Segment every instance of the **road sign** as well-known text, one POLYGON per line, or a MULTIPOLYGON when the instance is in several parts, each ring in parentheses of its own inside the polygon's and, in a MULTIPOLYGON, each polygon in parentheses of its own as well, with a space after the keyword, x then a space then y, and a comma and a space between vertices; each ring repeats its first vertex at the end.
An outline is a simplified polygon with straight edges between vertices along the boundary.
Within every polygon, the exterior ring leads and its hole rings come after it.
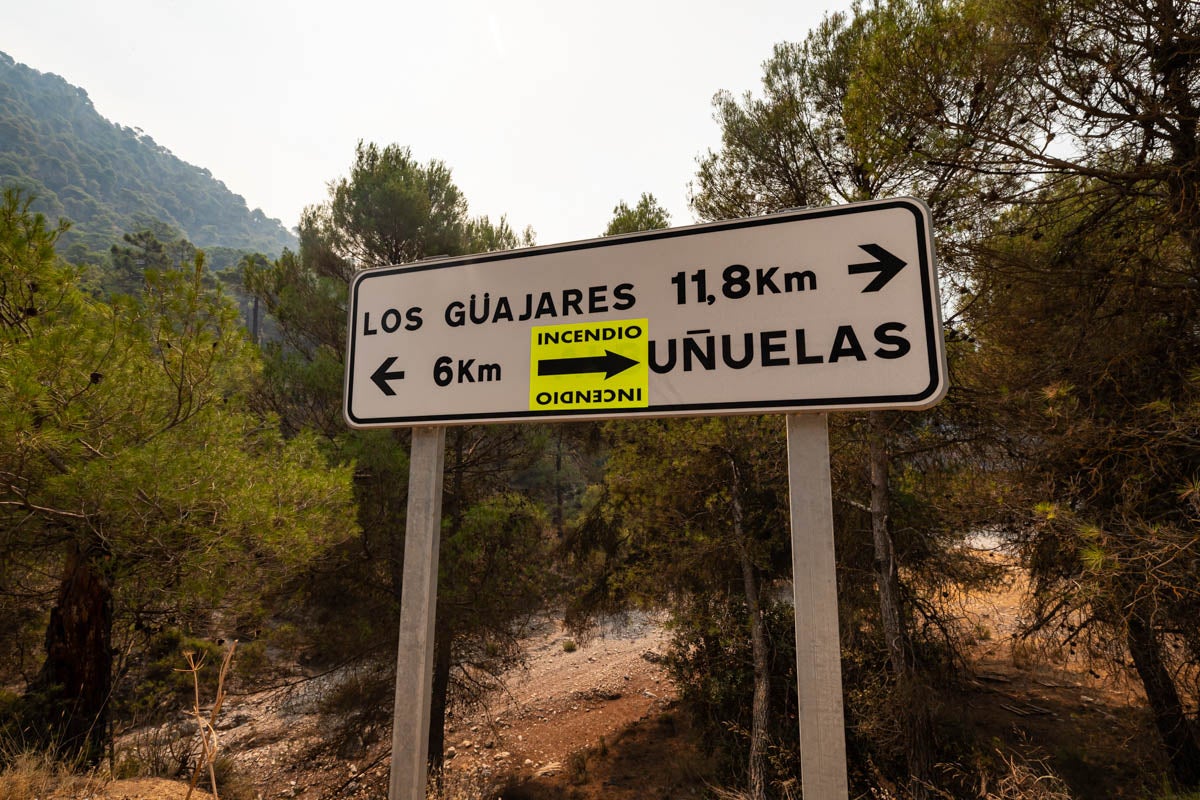
POLYGON ((614 417, 929 407, 946 391, 945 358, 928 209, 920 201, 904 198, 855 204, 364 271, 355 277, 350 291, 345 416, 353 427, 381 427, 531 420, 559 417, 598 419, 614 417))

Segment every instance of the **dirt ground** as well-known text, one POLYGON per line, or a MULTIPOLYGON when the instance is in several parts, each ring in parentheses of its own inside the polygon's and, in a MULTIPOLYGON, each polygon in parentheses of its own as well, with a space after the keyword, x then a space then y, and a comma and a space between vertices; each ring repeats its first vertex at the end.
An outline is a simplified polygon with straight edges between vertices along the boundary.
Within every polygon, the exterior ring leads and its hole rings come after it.
MULTIPOLYGON (((184 800, 188 795, 188 785, 182 782, 151 778, 136 778, 116 781, 108 785, 102 797, 106 800, 184 800)), ((191 794, 192 800, 211 800, 213 795, 200 789, 194 789, 191 794)))
MULTIPOLYGON (((700 796, 715 779, 683 715, 673 707, 674 691, 659 660, 668 635, 651 620, 641 619, 603 628, 591 641, 573 642, 561 626, 551 623, 529 642, 528 667, 509 676, 507 692, 486 711, 447 722, 447 771, 470 796, 482 792, 510 800, 680 798, 700 796)), ((1008 584, 992 593, 962 599, 963 623, 976 637, 969 653, 973 675, 963 696, 950 700, 957 708, 942 709, 949 724, 964 726, 978 741, 1002 743, 1002 748, 963 757, 996 762, 1002 749, 1045 764, 1069 783, 1072 795, 1081 800, 1153 796, 1161 787, 1147 785, 1146 776, 1162 774, 1155 734, 1138 689, 1079 652, 1042 650, 1016 636, 1027 586, 1024 576, 1003 552, 985 553, 1009 568, 1008 584)), ((386 774, 387 741, 381 743, 355 765, 329 763, 321 771, 339 776, 337 782, 315 777, 311 768, 291 775, 293 796, 312 798, 376 798, 386 774)), ((287 758, 280 756, 278 784, 287 774, 287 758)))
POLYGON ((504 765, 511 774, 523 775, 561 771, 567 755, 583 747, 599 746, 602 738, 608 741, 632 723, 657 715, 673 700, 674 690, 659 662, 665 642, 661 628, 647 619, 603 627, 592 639, 578 644, 555 622, 530 643, 528 669, 514 673, 507 690, 488 711, 447 722, 447 768, 455 770, 475 770, 504 765))
MULTIPOLYGON (((527 666, 507 675, 507 691, 493 700, 487 710, 447 720, 446 800, 501 798, 505 800, 629 800, 700 797, 715 779, 684 716, 674 706, 675 694, 661 661, 668 635, 652 618, 636 617, 607 625, 586 641, 574 641, 558 622, 548 621, 529 642, 527 666)), ((1002 759, 1001 752, 1020 752, 1027 760, 1046 764, 1069 784, 1072 796, 1081 800, 1157 796, 1162 787, 1148 783, 1147 776, 1163 774, 1155 734, 1138 688, 1076 652, 1042 650, 1016 637, 1026 587, 1024 577, 1001 552, 989 554, 1009 568, 1008 585, 988 595, 962 599, 963 623, 975 636, 969 655, 973 677, 961 697, 949 698, 939 716, 983 742, 995 742, 993 750, 961 755, 960 763, 1002 759)), ((352 753, 329 754, 316 712, 320 698, 344 675, 329 675, 305 681, 291 688, 228 698, 218 726, 222 752, 231 759, 238 785, 220 793, 231 800, 385 798, 390 740, 385 732, 352 753)), ((140 779, 109 784, 100 795, 89 789, 85 796, 99 800, 177 800, 186 794, 186 785, 140 779)), ((48 795, 56 800, 85 795, 48 795)))
POLYGON ((1163 789, 1147 776, 1161 775, 1163 768, 1153 723, 1140 690, 1127 676, 1115 674, 1103 660, 1090 658, 1081 645, 1076 648, 1049 647, 1020 637, 1017 632, 1028 585, 1025 574, 1001 551, 987 555, 1008 567, 1008 585, 994 593, 966 598, 963 607, 965 622, 976 631, 976 642, 969 652, 974 677, 964 701, 963 721, 980 740, 1000 739, 1012 750, 1044 762, 1068 783, 1073 796, 1081 800, 1156 797, 1163 789))
POLYGON ((636 800, 640 798, 697 796, 705 766, 694 752, 685 719, 673 711, 675 694, 661 662, 667 634, 652 619, 636 618, 607 625, 588 641, 577 643, 555 623, 532 642, 528 669, 515 674, 506 695, 489 711, 447 725, 448 772, 489 776, 492 789, 507 800, 550 798, 636 800))
MULTIPOLYGON (((645 798, 645 774, 664 771, 664 761, 679 761, 663 749, 679 750, 688 730, 672 712, 675 693, 661 661, 668 636, 657 620, 636 614, 598 627, 586 640, 576 641, 558 621, 550 620, 528 641, 526 666, 506 676, 506 691, 492 700, 487 708, 465 716, 450 713, 446 731, 446 782, 462 788, 458 800, 472 796, 645 798)), ((221 750, 232 758, 235 771, 254 783, 252 799, 286 797, 319 800, 385 798, 390 738, 386 733, 351 757, 340 757, 323 747, 316 710, 321 696, 346 675, 330 675, 289 688, 228 699, 221 716, 221 750)), ((686 764, 665 780, 682 783, 689 774, 686 764)))

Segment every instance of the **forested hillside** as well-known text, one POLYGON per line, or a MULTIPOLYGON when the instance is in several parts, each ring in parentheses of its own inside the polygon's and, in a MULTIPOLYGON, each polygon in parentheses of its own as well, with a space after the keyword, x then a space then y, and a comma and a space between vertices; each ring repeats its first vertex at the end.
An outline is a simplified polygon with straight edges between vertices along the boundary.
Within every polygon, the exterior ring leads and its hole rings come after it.
POLYGON ((166 223, 200 248, 220 247, 277 255, 286 247, 295 247, 295 238, 281 224, 258 209, 249 210, 243 197, 233 193, 207 170, 182 161, 142 131, 112 123, 97 112, 84 89, 71 85, 57 75, 39 72, 0 52, 0 186, 17 186, 36 197, 33 208, 51 218, 66 217, 72 221, 72 229, 62 237, 58 247, 74 261, 90 260, 91 254, 106 253, 124 234, 157 227, 155 223, 166 223))
MULTIPOLYGON (((178 197, 217 198, 219 184, 132 132, 99 120, 82 91, 6 60, 0 166, 45 153, 42 208, 75 220, 76 243, 13 187, 0 192, 0 798, 84 796, 24 788, 23 766, 36 759, 103 779, 149 775, 205 781, 224 798, 379 799, 391 779, 393 722, 428 756, 431 800, 563 800, 874 798, 881 800, 1200 800, 1200 4, 1193 0, 893 0, 831 14, 813 31, 781 31, 755 92, 715 94, 719 139, 698 160, 690 207, 705 222, 912 195, 930 208, 950 391, 934 408, 831 412, 806 445, 780 414, 484 424, 449 409, 435 503, 408 476, 432 475, 425 431, 348 427, 343 407, 353 336, 378 332, 349 308, 360 270, 441 256, 496 263, 534 242, 532 232, 473 215, 446 162, 418 160, 407 146, 360 141, 348 168, 300 215, 298 245, 275 257, 249 256, 214 279, 212 242, 247 235, 241 219, 199 224, 161 196, 146 210, 152 164, 170 165, 178 197), (840 708, 826 730, 800 722, 817 688, 796 623, 815 617, 790 509, 801 501, 830 508, 837 597, 840 708), (423 547, 437 581, 424 695, 430 705, 395 703, 402 608, 427 590, 408 568, 423 547), (622 644, 620 665, 585 678, 608 631, 656 632, 653 651, 622 644), (788 469, 805 446, 829 463, 828 484, 804 498, 788 469), (440 517, 435 548, 408 538, 409 504, 440 517), (821 756, 846 788, 812 789, 812 741, 838 742, 821 756), (248 336, 229 297, 237 291, 270 321, 262 336, 248 336), (102 189, 128 202, 125 217, 94 200, 102 189), (73 255, 93 245, 105 252, 99 267, 73 255), (159 216, 208 252, 163 233, 159 216), (86 139, 90 161, 67 157, 86 139)), ((478 304, 503 302, 482 280, 467 305, 474 331, 444 335, 458 381, 437 378, 448 357, 420 359, 416 328, 465 304, 389 292, 377 329, 393 334, 375 386, 403 411, 418 369, 465 392, 486 336, 530 335, 542 311, 486 329, 478 304)), ((750 329, 741 347, 715 302, 703 329, 689 331, 679 361, 729 381, 813 382, 807 363, 855 369, 866 353, 784 364, 776 332, 750 329)), ((721 271, 723 299, 736 299, 810 257, 783 249, 721 271)), ((595 229, 614 236, 668 227, 671 217, 649 192, 595 229)), ((794 305, 798 327, 836 306, 829 291, 794 305)), ((522 348, 503 379, 523 385, 536 370, 522 348)), ((569 285, 546 269, 544 297, 569 285)), ((588 323, 613 322, 609 309, 588 309, 588 323)), ((672 285, 701 284, 681 270, 672 285)))

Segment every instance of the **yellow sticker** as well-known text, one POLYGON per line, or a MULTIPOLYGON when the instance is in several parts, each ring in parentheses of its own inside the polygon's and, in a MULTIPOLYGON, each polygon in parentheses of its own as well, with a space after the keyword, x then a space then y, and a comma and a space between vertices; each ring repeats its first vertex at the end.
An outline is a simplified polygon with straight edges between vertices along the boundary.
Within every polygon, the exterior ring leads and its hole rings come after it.
POLYGON ((591 322, 536 327, 532 328, 530 379, 530 410, 547 410, 634 408, 648 407, 648 318, 615 321, 591 322))

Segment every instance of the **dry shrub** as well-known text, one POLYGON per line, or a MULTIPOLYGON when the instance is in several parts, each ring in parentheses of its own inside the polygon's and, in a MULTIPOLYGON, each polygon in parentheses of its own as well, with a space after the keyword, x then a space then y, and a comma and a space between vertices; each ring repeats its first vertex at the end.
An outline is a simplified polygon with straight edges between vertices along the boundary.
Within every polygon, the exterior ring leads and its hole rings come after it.
POLYGON ((438 776, 430 776, 429 787, 426 796, 427 800, 488 800, 496 796, 497 790, 484 775, 474 771, 455 770, 443 772, 438 776))
POLYGON ((748 791, 712 786, 708 788, 716 800, 753 800, 752 794, 748 791))
MULTIPOLYGON (((941 768, 954 782, 969 790, 981 800, 1074 800, 1069 787, 1039 755, 1024 755, 996 748, 991 758, 978 758, 972 770, 958 764, 942 764, 941 768)), ((952 800, 958 795, 927 786, 926 797, 952 800)), ((902 793, 875 791, 875 796, 881 800, 903 800, 906 796, 902 793)))
POLYGON ((578 750, 570 754, 567 759, 566 770, 570 782, 574 785, 582 785, 587 783, 590 779, 588 768, 588 761, 589 753, 585 750, 578 750))
POLYGON ((1027 760, 1015 755, 998 752, 1000 762, 1003 766, 994 777, 992 786, 988 787, 985 781, 981 787, 980 796, 986 800, 1071 800, 1072 796, 1066 783, 1054 773, 1043 760, 1027 760))
MULTIPOLYGON (((1069 787, 1038 754, 1021 754, 996 748, 990 756, 977 754, 972 765, 968 766, 958 762, 938 764, 937 769, 945 776, 939 787, 924 783, 906 786, 894 783, 884 776, 875 765, 869 763, 870 785, 868 797, 874 800, 957 800, 963 797, 972 797, 981 800, 1074 800, 1069 787)), ((736 800, 737 794, 730 794, 720 800, 736 800)))
POLYGON ((341 758, 358 759, 365 756, 368 746, 390 735, 395 681, 394 674, 382 669, 352 669, 340 676, 329 689, 321 694, 319 704, 325 740, 341 758))
MULTIPOLYGON (((197 723, 201 747, 200 757, 190 779, 188 795, 189 799, 196 786, 203 771, 207 765, 211 792, 218 797, 218 783, 216 772, 219 745, 216 729, 216 723, 226 695, 225 686, 237 643, 236 639, 227 650, 218 671, 218 680, 214 702, 207 716, 201 711, 201 692, 199 675, 204 663, 204 655, 197 656, 193 651, 187 651, 183 654, 189 666, 188 670, 179 670, 191 674, 194 691, 194 702, 190 713, 197 723)), ((225 765, 232 764, 226 760, 225 765)))
POLYGON ((121 738, 115 756, 113 777, 119 779, 139 777, 176 777, 186 771, 196 755, 195 724, 186 722, 143 728, 121 738))
POLYGON ((751 794, 746 791, 730 789, 719 787, 710 787, 710 791, 716 800, 751 800, 751 794))
MULTIPOLYGON (((220 786, 220 800, 254 800, 262 796, 258 792, 251 777, 243 773, 232 757, 226 754, 218 754, 212 765, 212 785, 207 785, 201 780, 202 786, 212 792, 215 786, 220 786)), ((192 798, 200 796, 206 797, 207 793, 203 794, 195 793, 192 798)))

